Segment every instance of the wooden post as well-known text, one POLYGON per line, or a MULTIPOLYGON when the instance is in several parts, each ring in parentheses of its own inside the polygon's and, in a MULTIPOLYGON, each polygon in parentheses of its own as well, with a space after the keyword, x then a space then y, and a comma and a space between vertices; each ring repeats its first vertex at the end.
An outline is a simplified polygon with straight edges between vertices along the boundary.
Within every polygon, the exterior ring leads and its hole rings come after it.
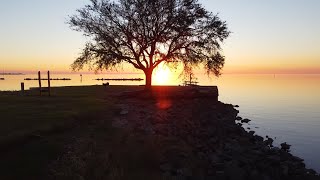
POLYGON ((38 75, 39 87, 40 97, 42 94, 41 81, 41 76, 40 71, 38 71, 38 75))
POLYGON ((24 93, 24 82, 21 82, 21 94, 23 97, 24 93))
POLYGON ((51 92, 50 79, 50 71, 47 72, 48 78, 48 92, 49 96, 51 96, 51 92))

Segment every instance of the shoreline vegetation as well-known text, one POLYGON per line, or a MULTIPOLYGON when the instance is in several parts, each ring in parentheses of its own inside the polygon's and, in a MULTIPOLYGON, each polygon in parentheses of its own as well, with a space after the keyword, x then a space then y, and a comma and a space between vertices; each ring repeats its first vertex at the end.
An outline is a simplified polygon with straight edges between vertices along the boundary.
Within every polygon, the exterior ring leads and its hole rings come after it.
POLYGON ((220 102, 216 98, 218 91, 213 87, 190 87, 154 86, 151 92, 144 91, 142 86, 83 86, 81 87, 60 87, 52 88, 52 97, 39 96, 37 91, 31 90, 25 91, 25 95, 21 96, 19 92, 0 92, 0 111, 2 115, 0 141, 0 166, 1 170, 0 179, 141 179, 147 177, 151 179, 249 179, 281 180, 292 179, 320 179, 314 170, 306 168, 303 159, 290 154, 290 145, 283 143, 280 148, 272 146, 273 138, 257 136, 253 130, 248 132, 241 126, 249 121, 238 116, 237 106, 220 102))

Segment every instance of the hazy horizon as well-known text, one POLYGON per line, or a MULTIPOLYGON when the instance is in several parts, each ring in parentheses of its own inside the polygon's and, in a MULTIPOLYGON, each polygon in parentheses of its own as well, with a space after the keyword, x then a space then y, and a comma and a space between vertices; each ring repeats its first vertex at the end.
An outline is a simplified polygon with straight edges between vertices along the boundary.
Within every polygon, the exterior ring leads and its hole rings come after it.
MULTIPOLYGON (((15 74, 13 73, 32 74, 37 74, 39 70, 40 72, 45 73, 49 71, 53 74, 144 74, 144 72, 133 68, 122 69, 118 70, 110 71, 102 70, 97 72, 93 70, 91 71, 87 70, 75 71, 70 70, 68 71, 63 71, 47 69, 22 70, 14 70, 10 71, 3 68, 1 69, 0 70, 0 74, 4 74, 8 73, 15 74)), ((302 74, 309 75, 319 75, 320 71, 313 70, 305 71, 289 71, 291 70, 285 71, 258 71, 260 70, 253 71, 237 70, 239 71, 227 72, 222 71, 220 76, 232 74, 230 75, 251 75, 249 74, 256 75, 269 75, 267 74, 274 75, 278 74, 291 75, 289 74, 296 75, 302 74)), ((199 68, 194 70, 195 75, 196 74, 208 74, 201 68, 199 68)), ((171 75, 174 76, 183 72, 179 70, 169 70, 171 75)), ((214 76, 210 74, 211 77, 216 77, 214 76)), ((156 74, 157 70, 156 68, 155 72, 156 74)))

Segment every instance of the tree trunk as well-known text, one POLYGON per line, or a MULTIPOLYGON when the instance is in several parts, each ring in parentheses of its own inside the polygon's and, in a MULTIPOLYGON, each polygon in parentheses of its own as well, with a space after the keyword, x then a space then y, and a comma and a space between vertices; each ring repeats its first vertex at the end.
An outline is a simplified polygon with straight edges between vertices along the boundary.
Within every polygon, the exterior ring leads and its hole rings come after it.
POLYGON ((150 69, 146 69, 144 72, 146 77, 145 86, 145 90, 151 90, 152 82, 152 74, 153 70, 151 67, 150 69))

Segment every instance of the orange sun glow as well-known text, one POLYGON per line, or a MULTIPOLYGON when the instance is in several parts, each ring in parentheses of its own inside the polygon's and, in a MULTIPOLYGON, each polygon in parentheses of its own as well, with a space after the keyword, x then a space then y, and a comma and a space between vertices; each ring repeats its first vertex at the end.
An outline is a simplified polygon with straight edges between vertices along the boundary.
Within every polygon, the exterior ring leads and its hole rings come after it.
POLYGON ((171 72, 169 68, 164 65, 162 66, 161 66, 155 69, 154 76, 154 84, 157 85, 168 85, 170 82, 171 76, 171 72))

